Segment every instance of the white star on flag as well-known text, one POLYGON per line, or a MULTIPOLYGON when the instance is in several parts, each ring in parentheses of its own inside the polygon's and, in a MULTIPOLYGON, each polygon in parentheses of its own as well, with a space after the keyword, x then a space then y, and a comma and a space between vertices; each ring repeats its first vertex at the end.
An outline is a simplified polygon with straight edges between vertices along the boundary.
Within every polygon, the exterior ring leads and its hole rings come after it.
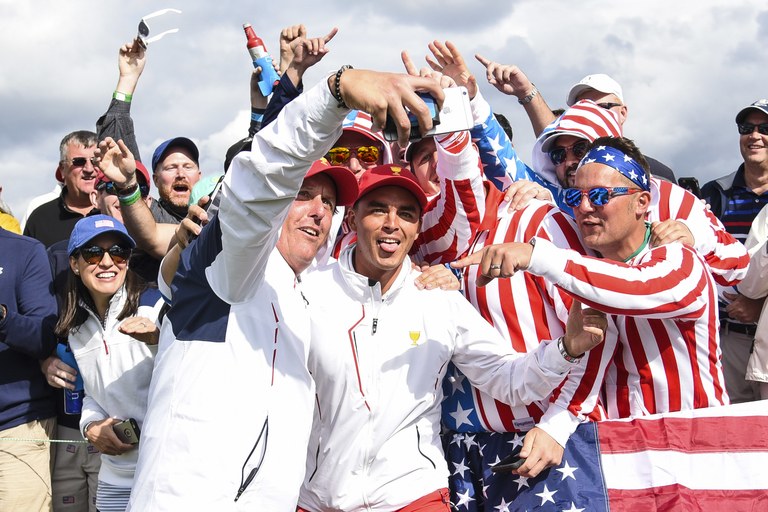
POLYGON ((509 507, 509 506, 513 502, 507 503, 503 497, 502 498, 501 503, 493 508, 497 510, 500 512, 510 512, 509 507))
POLYGON ((465 424, 472 425, 468 418, 473 410, 472 408, 465 410, 463 409, 461 404, 459 403, 455 412, 449 413, 454 419, 456 422, 456 428, 458 429, 461 425, 465 424))
POLYGON ((614 161, 614 155, 608 154, 606 154, 601 157, 607 162, 610 161, 614 161))
POLYGON ((472 434, 466 434, 464 439, 464 443, 467 450, 469 450, 473 445, 477 445, 472 434))
POLYGON ((453 444, 460 445, 463 439, 463 434, 454 434, 450 444, 453 444))
POLYGON ((557 468, 556 470, 562 473, 562 477, 561 481, 569 477, 576 480, 574 473, 579 467, 570 467, 566 460, 562 468, 557 468))
POLYGON ((631 170, 629 174, 631 180, 635 181, 637 178, 637 172, 636 174, 635 170, 631 170))
POLYGON ((543 506, 545 502, 550 502, 555 503, 553 497, 558 491, 556 490, 550 491, 545 483, 544 490, 540 493, 536 493, 536 496, 539 496, 542 500, 541 505, 543 506))
POLYGON ((457 392, 463 392, 463 383, 465 380, 465 376, 457 372, 449 377, 449 381, 452 389, 451 393, 454 394, 457 392))
POLYGON ((528 477, 519 476, 519 478, 513 481, 517 484, 518 488, 518 492, 522 487, 530 487, 528 483, 528 477))
POLYGON ((454 471, 453 475, 461 475, 462 478, 464 478, 464 473, 469 469, 464 463, 464 459, 463 459, 457 463, 453 463, 455 467, 455 471, 454 471))
POLYGON ((624 155, 624 161, 627 162, 631 162, 632 160, 632 158, 630 156, 626 155, 624 155))
POLYGON ((561 512, 582 512, 586 509, 582 508, 578 508, 576 507, 574 502, 571 503, 571 508, 570 508, 566 510, 565 509, 561 512))
POLYGON ((522 447, 523 443, 524 437, 517 433, 515 433, 514 437, 511 441, 507 441, 508 444, 512 444, 513 448, 513 449, 517 447, 522 447))
POLYGON ((606 146, 603 145, 596 147, 597 151, 604 151, 606 147, 606 146))
POLYGON ((457 508, 461 506, 466 506, 470 501, 474 501, 473 497, 469 496, 470 491, 468 489, 464 494, 460 493, 457 493, 458 499, 459 497, 459 502, 455 505, 457 508))

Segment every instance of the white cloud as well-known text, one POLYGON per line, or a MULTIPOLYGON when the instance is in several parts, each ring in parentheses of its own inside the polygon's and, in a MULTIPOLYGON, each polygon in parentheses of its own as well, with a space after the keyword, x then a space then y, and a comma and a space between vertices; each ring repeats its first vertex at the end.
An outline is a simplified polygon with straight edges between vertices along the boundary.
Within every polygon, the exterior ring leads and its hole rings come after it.
MULTIPOLYGON (((644 151, 671 166, 680 175, 696 175, 703 182, 734 170, 740 161, 733 119, 739 109, 760 97, 766 97, 768 9, 750 1, 695 0, 630 2, 545 0, 483 3, 455 0, 438 4, 421 2, 353 3, 332 0, 321 3, 305 1, 260 3, 237 1, 213 3, 200 0, 189 0, 176 5, 185 12, 167 23, 178 23, 180 31, 153 45, 132 109, 141 152, 146 160, 158 142, 181 134, 201 143, 203 172, 219 170, 228 146, 247 132, 249 64, 241 24, 250 22, 276 56, 279 28, 302 21, 313 35, 325 34, 333 25, 340 29, 325 60, 306 75, 308 85, 345 62, 365 68, 401 71, 399 51, 406 48, 420 65, 432 39, 451 39, 463 52, 483 83, 483 68, 471 57, 477 51, 502 62, 518 64, 537 84, 553 108, 562 106, 569 86, 588 73, 607 72, 621 82, 631 111, 626 131, 644 151)), ((32 196, 51 190, 60 137, 74 129, 93 129, 97 117, 106 109, 117 78, 116 57, 119 46, 134 36, 140 16, 173 3, 158 4, 147 0, 118 4, 77 0, 66 1, 0 2, 0 43, 4 49, 0 82, 0 177, 4 198, 19 216, 32 196)), ((528 163, 534 136, 524 113, 513 98, 504 97, 484 82, 481 88, 495 109, 509 117, 515 130, 515 145, 528 163)))

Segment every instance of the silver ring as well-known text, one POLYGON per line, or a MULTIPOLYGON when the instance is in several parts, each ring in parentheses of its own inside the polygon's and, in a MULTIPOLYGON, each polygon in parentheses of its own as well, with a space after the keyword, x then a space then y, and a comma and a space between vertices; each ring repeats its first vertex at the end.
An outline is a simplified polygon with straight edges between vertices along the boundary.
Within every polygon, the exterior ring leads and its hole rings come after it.
POLYGON ((493 264, 492 263, 489 267, 490 270, 499 270, 501 269, 501 265, 493 264))

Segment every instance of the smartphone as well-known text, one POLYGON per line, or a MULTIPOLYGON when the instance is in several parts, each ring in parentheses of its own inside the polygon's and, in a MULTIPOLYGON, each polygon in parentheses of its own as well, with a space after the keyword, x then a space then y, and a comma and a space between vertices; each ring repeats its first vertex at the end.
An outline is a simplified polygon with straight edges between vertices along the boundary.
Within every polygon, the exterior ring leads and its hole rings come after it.
POLYGON ((696 177, 682 177, 678 179, 678 185, 694 194, 696 197, 700 198, 702 197, 700 188, 699 183, 696 177))
POLYGON ((491 471, 495 473, 500 472, 507 472, 519 469, 521 465, 525 462, 525 458, 518 457, 520 449, 516 450, 510 455, 500 461, 496 464, 490 467, 491 471))
POLYGON ((130 419, 123 420, 113 425, 113 429, 117 437, 124 443, 134 445, 139 443, 140 434, 140 430, 137 423, 133 418, 128 418, 130 419))
MULTIPOLYGON (((443 90, 445 96, 442 109, 438 112, 436 100, 426 93, 419 93, 432 112, 433 128, 422 136, 419 130, 418 121, 415 115, 408 113, 411 123, 410 141, 414 141, 426 137, 471 129, 473 125, 473 120, 468 93, 465 87, 451 87, 443 90)), ((398 138, 394 120, 388 116, 384 132, 385 139, 389 141, 396 141, 398 138)))

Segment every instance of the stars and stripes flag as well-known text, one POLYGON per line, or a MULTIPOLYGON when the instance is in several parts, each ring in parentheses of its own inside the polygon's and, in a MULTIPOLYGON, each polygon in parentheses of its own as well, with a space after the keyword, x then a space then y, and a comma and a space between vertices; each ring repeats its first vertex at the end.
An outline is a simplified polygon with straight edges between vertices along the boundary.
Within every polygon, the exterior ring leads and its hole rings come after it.
POLYGON ((455 510, 466 512, 554 511, 561 512, 600 511, 724 511, 731 512, 768 510, 768 400, 735 405, 656 415, 630 420, 613 420, 581 425, 568 442, 562 463, 534 478, 492 473, 489 467, 522 444, 522 434, 511 441, 487 434, 457 433, 445 444, 453 486, 452 501, 455 510), (483 460, 483 451, 494 454, 494 460, 483 460), (465 454, 458 460, 451 457, 452 452, 465 454), (469 450, 455 450, 462 442, 469 450), (489 446, 499 440, 507 446, 489 446))

